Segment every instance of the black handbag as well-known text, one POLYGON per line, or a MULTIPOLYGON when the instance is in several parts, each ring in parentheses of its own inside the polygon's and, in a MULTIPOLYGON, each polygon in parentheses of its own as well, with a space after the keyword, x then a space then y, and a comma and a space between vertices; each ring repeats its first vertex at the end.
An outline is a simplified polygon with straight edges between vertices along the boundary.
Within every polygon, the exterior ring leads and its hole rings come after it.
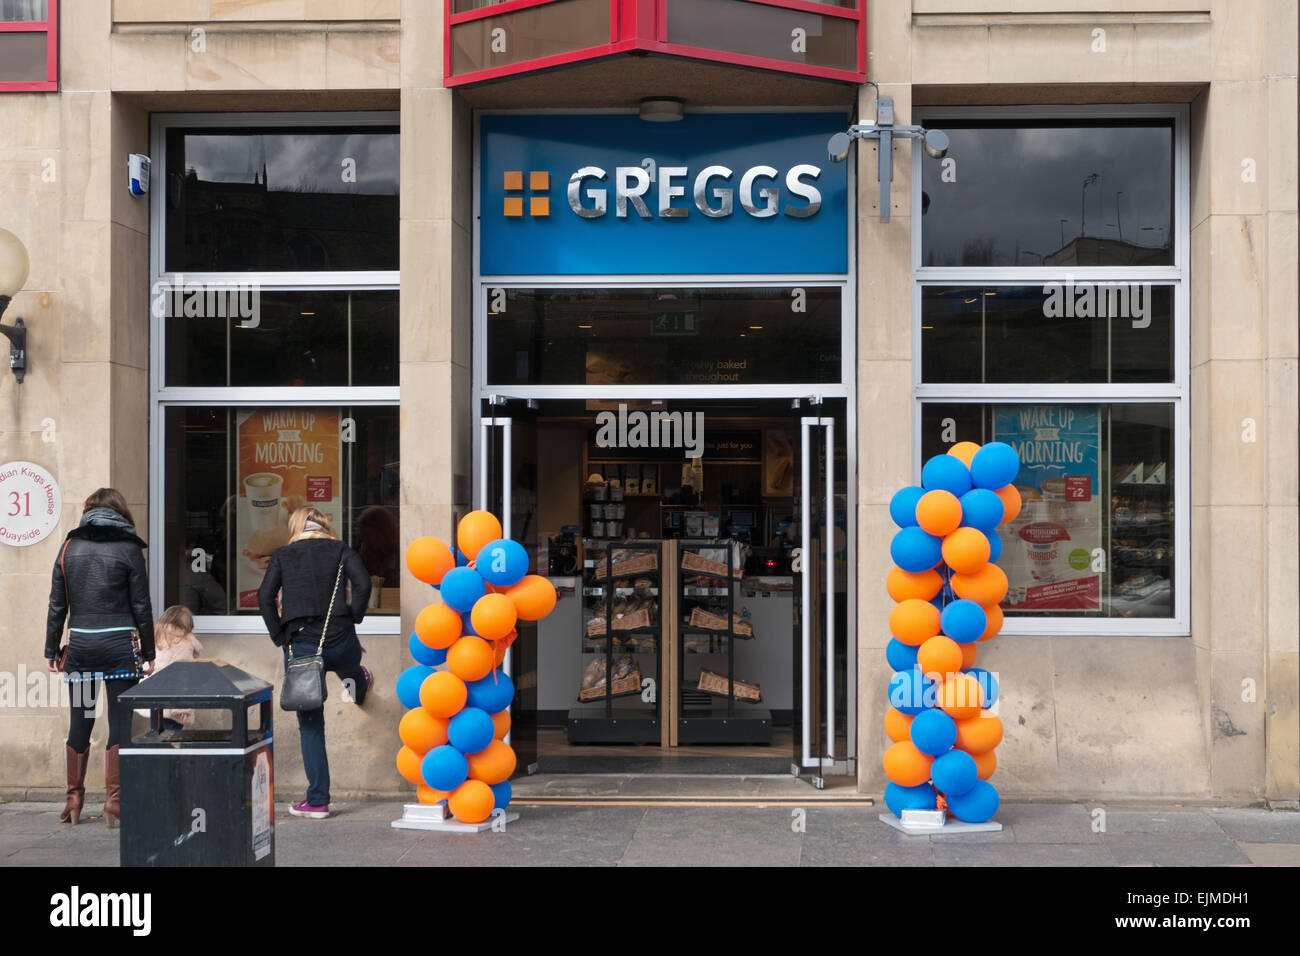
POLYGON ((334 600, 338 590, 344 563, 341 558, 316 654, 294 658, 292 637, 288 642, 288 658, 280 702, 281 709, 288 711, 304 711, 322 708, 327 696, 323 647, 334 600))

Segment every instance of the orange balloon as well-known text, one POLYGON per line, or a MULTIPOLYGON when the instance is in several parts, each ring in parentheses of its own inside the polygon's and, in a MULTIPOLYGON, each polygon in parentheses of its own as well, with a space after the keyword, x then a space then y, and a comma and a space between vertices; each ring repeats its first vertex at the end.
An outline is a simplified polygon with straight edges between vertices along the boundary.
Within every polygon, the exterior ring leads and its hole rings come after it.
POLYGON ((955 746, 973 755, 991 752, 1003 739, 1003 724, 997 716, 987 713, 955 721, 957 729, 957 737, 955 746))
POLYGON ((450 647, 462 634, 462 621, 459 614, 447 605, 440 603, 433 603, 420 610, 415 622, 415 631, 419 640, 427 646, 436 649, 445 649, 450 647))
POLYGON ((891 706, 886 712, 884 720, 884 726, 887 736, 894 742, 910 740, 910 725, 915 717, 903 714, 891 706))
POLYGON ((974 456, 981 446, 976 443, 968 441, 963 441, 955 444, 948 449, 947 454, 952 455, 960 460, 969 468, 972 462, 974 456))
POLYGON ((1018 489, 1013 485, 1007 485, 1000 489, 995 489, 995 493, 1002 500, 1004 508, 1004 514, 1001 524, 1005 524, 1015 519, 1018 515, 1022 507, 1022 498, 1018 489))
POLYGON ((943 585, 943 579, 936 570, 932 569, 917 573, 911 573, 894 566, 887 575, 886 588, 890 597, 898 603, 912 598, 928 601, 937 596, 943 585))
POLYGON ((886 751, 883 758, 883 767, 887 777, 896 784, 908 787, 921 785, 929 780, 931 768, 934 758, 919 751, 910 740, 895 742, 886 751))
POLYGON ((422 755, 418 754, 407 746, 403 746, 398 752, 396 758, 396 765, 400 776, 407 781, 414 784, 422 783, 421 767, 422 761, 422 755))
POLYGON ((448 792, 435 790, 422 782, 417 784, 417 800, 420 804, 429 805, 435 804, 447 798, 448 792))
POLYGON ((481 549, 491 542, 502 538, 503 533, 500 521, 488 511, 476 510, 465 515, 460 521, 457 528, 457 542, 459 549, 470 561, 474 561, 481 549))
POLYGON ((889 625, 892 635, 901 642, 913 646, 919 646, 929 639, 940 633, 940 611, 929 602, 918 599, 908 599, 896 605, 890 614, 889 625))
POLYGON ((471 622, 476 633, 486 640, 492 641, 505 638, 515 626, 518 614, 515 604, 508 595, 493 593, 486 594, 475 602, 471 611, 471 622))
POLYGON ((974 642, 959 645, 962 655, 962 660, 961 669, 965 670, 974 666, 977 658, 977 644, 974 642))
POLYGON ((467 687, 462 679, 449 671, 436 671, 425 679, 421 686, 419 695, 421 704, 432 716, 447 719, 455 715, 464 707, 467 699, 467 687))
POLYGON ((974 574, 954 573, 951 581, 953 589, 958 596, 974 601, 987 609, 999 604, 1006 597, 1008 582, 1005 572, 995 563, 989 563, 974 574))
POLYGON ((438 585, 447 571, 455 567, 455 559, 450 548, 439 539, 429 536, 423 536, 412 541, 406 552, 406 563, 408 568, 416 578, 427 584, 438 585))
POLYGON ((988 780, 993 774, 996 769, 997 763, 997 759, 994 751, 991 750, 982 754, 973 754, 971 755, 975 762, 977 769, 977 778, 981 780, 988 780))
POLYGON ((983 699, 983 693, 977 678, 971 674, 957 673, 946 679, 938 693, 938 704, 945 713, 957 720, 980 716, 983 699))
POLYGON ((990 543, 985 534, 976 528, 962 526, 944 538, 941 548, 944 561, 955 572, 967 574, 977 572, 989 562, 991 552, 990 543))
POLYGON ((933 490, 927 492, 920 497, 916 506, 917 523, 923 530, 932 535, 942 537, 952 534, 960 526, 962 518, 962 507, 959 499, 948 491, 940 490, 933 490))
POLYGON ((421 706, 410 710, 400 719, 398 731, 400 738, 405 745, 418 755, 423 755, 433 748, 446 744, 448 740, 446 720, 432 715, 421 706))
POLYGON ((470 779, 463 783, 447 796, 448 806, 453 816, 460 822, 473 824, 480 823, 488 819, 494 807, 495 797, 489 786, 478 780, 470 779))
POLYGON ((447 666, 450 673, 466 682, 473 682, 487 676, 492 671, 494 664, 494 656, 492 646, 484 640, 478 637, 467 635, 457 640, 448 651, 447 666))
MULTIPOLYGON (((1004 622, 1004 613, 997 603, 984 607, 986 614, 987 626, 979 641, 987 641, 998 634, 1004 622)), ((974 647, 974 643, 965 646, 974 647)))
POLYGON ((515 604, 518 620, 531 621, 539 620, 549 614, 556 604, 557 592, 548 579, 535 574, 529 574, 507 590, 507 597, 515 604))
POLYGON ((925 675, 938 674, 943 677, 960 671, 963 658, 963 647, 942 634, 930 638, 921 645, 917 657, 917 664, 925 675))
POLYGON ((516 756, 512 748, 501 740, 495 739, 484 750, 466 757, 469 765, 469 777, 487 784, 497 784, 509 779, 516 767, 516 756))
POLYGON ((494 733, 494 738, 501 741, 511 729, 511 715, 508 709, 491 715, 495 730, 494 733))

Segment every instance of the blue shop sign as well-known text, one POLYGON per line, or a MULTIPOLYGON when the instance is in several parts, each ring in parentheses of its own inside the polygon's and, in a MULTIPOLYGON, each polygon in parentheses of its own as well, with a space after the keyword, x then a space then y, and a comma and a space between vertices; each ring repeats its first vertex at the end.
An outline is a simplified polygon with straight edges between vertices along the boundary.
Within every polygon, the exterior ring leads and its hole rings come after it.
POLYGON ((844 113, 717 114, 703 112, 672 123, 647 123, 634 114, 564 114, 486 115, 480 119, 480 273, 488 275, 842 274, 848 271, 847 164, 829 161, 827 139, 848 126, 844 113))

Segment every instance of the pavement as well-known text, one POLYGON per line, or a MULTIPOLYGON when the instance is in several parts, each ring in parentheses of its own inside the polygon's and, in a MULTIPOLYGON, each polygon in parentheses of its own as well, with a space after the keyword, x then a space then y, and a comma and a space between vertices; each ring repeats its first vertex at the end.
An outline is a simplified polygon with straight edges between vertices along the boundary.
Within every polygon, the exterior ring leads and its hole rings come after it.
MULTIPOLYGON (((398 829, 389 825, 403 813, 399 799, 334 802, 330 819, 319 821, 290 817, 283 794, 276 806, 276 858, 279 866, 436 866, 463 865, 686 866, 735 865, 758 866, 1300 866, 1300 813, 1287 810, 1144 804, 1005 802, 995 818, 1004 828, 996 833, 907 836, 877 819, 885 808, 844 783, 819 791, 786 775, 749 777, 554 775, 517 780, 511 811, 520 815, 501 832, 457 834, 398 829)), ((93 793, 78 827, 58 822, 62 802, 0 802, 0 866, 117 866, 119 831, 106 829, 93 793)))

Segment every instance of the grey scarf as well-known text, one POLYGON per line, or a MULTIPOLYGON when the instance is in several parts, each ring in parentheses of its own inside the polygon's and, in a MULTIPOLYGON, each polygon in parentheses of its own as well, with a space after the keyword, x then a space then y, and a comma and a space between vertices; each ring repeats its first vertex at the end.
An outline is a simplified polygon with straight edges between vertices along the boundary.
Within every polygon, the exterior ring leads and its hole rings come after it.
POLYGON ((93 525, 117 528, 131 534, 135 534, 135 528, 126 518, 110 508, 102 507, 95 507, 84 513, 80 521, 79 526, 93 525))

